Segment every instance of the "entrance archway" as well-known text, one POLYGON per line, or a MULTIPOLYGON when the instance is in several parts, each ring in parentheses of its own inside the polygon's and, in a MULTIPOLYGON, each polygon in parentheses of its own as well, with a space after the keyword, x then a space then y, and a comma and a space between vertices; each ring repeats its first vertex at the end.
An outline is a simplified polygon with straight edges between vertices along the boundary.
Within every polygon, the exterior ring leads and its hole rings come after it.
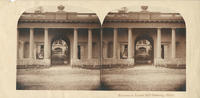
POLYGON ((141 35, 136 38, 135 43, 135 64, 152 64, 154 60, 152 59, 154 59, 154 55, 153 50, 154 52, 153 43, 154 45, 152 37, 149 36, 149 35, 143 34, 145 35, 141 35))
POLYGON ((69 39, 65 37, 62 35, 58 35, 52 40, 51 45, 51 64, 54 65, 66 65, 70 64, 70 43, 69 39))

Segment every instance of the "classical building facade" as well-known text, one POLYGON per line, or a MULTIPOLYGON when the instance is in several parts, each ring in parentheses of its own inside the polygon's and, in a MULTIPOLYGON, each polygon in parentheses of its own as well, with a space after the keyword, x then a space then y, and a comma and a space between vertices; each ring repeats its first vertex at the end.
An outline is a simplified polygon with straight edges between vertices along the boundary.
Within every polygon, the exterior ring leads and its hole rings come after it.
POLYGON ((30 66, 44 65, 45 66, 59 65, 82 66, 90 66, 97 67, 101 65, 109 65, 113 66, 118 65, 131 65, 131 66, 139 64, 160 65, 186 65, 186 29, 184 20, 179 13, 169 13, 151 12, 147 11, 147 6, 142 6, 142 11, 138 12, 129 12, 123 11, 115 12, 111 12, 105 17, 103 25, 101 25, 98 18, 96 14, 92 13, 85 13, 67 12, 63 11, 64 6, 58 6, 59 11, 55 12, 47 12, 43 13, 39 12, 31 13, 23 13, 19 20, 18 25, 18 50, 17 65, 30 66))

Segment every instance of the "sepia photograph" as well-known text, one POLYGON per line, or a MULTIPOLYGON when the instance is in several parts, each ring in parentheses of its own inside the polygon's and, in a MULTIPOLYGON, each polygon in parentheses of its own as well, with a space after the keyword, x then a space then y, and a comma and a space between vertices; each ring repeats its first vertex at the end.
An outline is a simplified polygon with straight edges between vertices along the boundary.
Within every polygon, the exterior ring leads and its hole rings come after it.
POLYGON ((105 18, 102 26, 103 30, 103 54, 101 76, 101 81, 102 85, 105 90, 145 91, 186 91, 186 31, 185 22, 182 16, 178 13, 172 10, 161 8, 144 5, 137 8, 135 7, 123 7, 120 9, 109 12, 105 18))
POLYGON ((1 44, 0 53, 0 98, 93 98, 200 98, 200 77, 200 59, 200 37, 199 29, 200 17, 200 1, 196 0, 139 0, 25 0, 0 0, 0 40, 1 44))
POLYGON ((100 70, 96 70, 100 65, 100 23, 98 18, 96 14, 86 9, 69 6, 57 5, 59 6, 47 6, 43 7, 41 6, 25 11, 20 17, 18 23, 18 46, 17 51, 18 55, 17 60, 17 90, 91 90, 99 88, 100 82, 100 70))
POLYGON ((86 9, 70 6, 59 5, 57 6, 40 6, 26 11, 19 17, 17 28, 17 70, 16 89, 19 90, 96 90, 131 91, 186 91, 186 28, 184 18, 177 12, 162 8, 158 8, 145 5, 142 5, 136 9, 133 7, 124 7, 111 11, 106 15, 102 25, 96 13, 86 9))

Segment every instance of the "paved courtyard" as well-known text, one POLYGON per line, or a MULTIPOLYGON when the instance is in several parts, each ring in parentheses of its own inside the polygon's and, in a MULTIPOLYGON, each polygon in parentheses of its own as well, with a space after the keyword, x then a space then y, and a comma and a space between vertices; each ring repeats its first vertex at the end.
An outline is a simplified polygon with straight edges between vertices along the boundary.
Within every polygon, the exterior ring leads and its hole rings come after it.
POLYGON ((110 69, 106 69, 102 70, 101 80, 102 85, 102 89, 109 90, 122 90, 141 91, 184 91, 186 88, 186 70, 184 69, 173 69, 161 67, 157 67, 150 65, 144 66, 146 65, 142 65, 131 68, 120 69, 118 68, 110 69))
POLYGON ((57 67, 53 67, 42 69, 18 69, 17 72, 17 87, 18 89, 35 90, 91 90, 96 89, 99 87, 100 81, 100 77, 99 79, 100 73, 100 71, 98 70, 90 70, 77 68, 73 68, 64 66, 55 66, 57 67))
POLYGON ((117 68, 105 69, 101 70, 101 76, 99 70, 89 69, 74 68, 63 66, 59 66, 57 67, 53 67, 42 69, 17 69, 17 89, 34 90, 120 90, 143 91, 183 91, 187 88, 185 88, 186 80, 185 73, 186 75, 186 70, 184 69, 173 69, 160 67, 148 66, 138 66, 131 68, 117 68), (101 81, 100 83, 100 79, 101 77, 101 81))

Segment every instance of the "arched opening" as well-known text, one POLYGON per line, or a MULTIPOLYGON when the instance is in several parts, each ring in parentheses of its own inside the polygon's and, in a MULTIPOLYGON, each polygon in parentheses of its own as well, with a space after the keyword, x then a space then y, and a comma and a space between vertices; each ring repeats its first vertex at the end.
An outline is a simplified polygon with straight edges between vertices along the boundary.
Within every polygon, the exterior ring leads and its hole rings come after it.
POLYGON ((62 35, 58 35, 52 40, 51 45, 51 64, 54 65, 66 65, 70 64, 70 43, 69 39, 65 37, 62 35))
POLYGON ((154 52, 153 44, 153 40, 150 36, 145 34, 145 35, 138 36, 136 39, 135 44, 135 64, 152 64, 154 60, 152 59, 154 59, 154 55, 153 50, 154 52))

